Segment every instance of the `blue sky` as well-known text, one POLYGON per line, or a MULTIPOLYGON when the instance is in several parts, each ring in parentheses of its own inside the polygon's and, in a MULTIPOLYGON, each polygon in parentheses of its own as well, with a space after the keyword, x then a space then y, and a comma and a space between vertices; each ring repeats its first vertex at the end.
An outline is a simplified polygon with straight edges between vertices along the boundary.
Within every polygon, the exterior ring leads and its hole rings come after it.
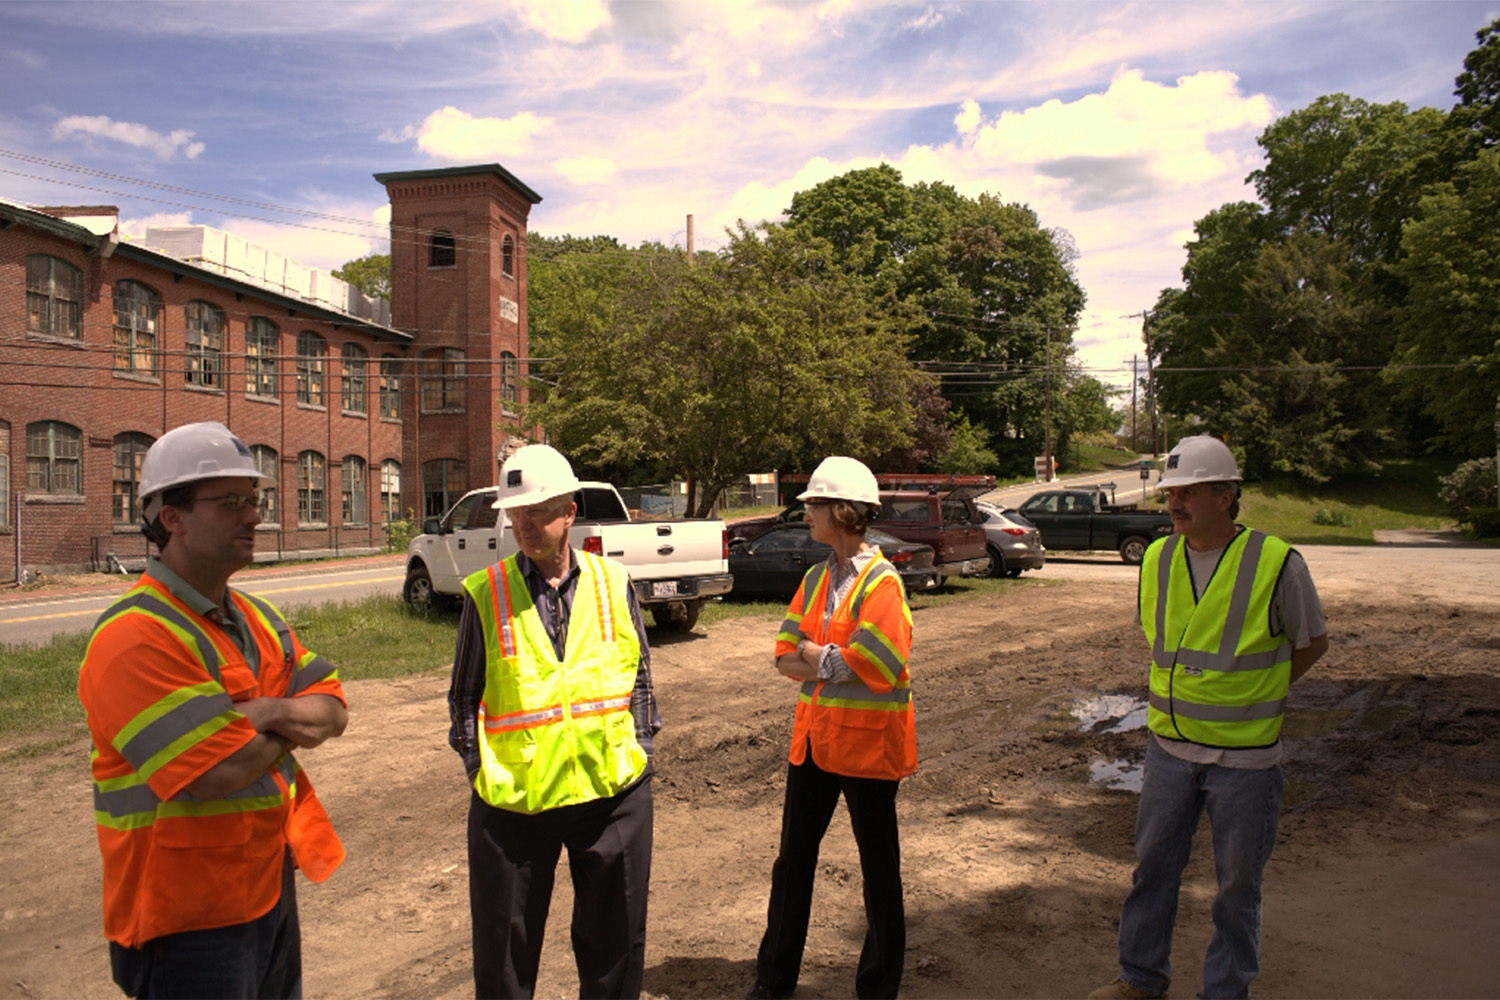
POLYGON ((1500 15, 1500 2, 1027 2, 527 0, 433 4, 393 0, 251 3, 0 3, 0 197, 32 204, 116 203, 128 233, 159 223, 219 225, 316 267, 379 250, 386 212, 375 172, 498 161, 545 197, 530 216, 533 230, 681 243, 692 212, 699 247, 715 247, 734 220, 776 218, 795 192, 853 168, 889 161, 909 180, 942 180, 973 196, 986 191, 1031 205, 1045 226, 1067 229, 1081 253, 1075 265, 1090 302, 1076 339, 1083 364, 1108 382, 1128 382, 1129 357, 1141 350, 1138 317, 1164 287, 1176 284, 1193 221, 1223 202, 1254 197, 1243 178, 1261 163, 1255 137, 1275 118, 1329 92, 1445 109, 1476 31, 1500 15))

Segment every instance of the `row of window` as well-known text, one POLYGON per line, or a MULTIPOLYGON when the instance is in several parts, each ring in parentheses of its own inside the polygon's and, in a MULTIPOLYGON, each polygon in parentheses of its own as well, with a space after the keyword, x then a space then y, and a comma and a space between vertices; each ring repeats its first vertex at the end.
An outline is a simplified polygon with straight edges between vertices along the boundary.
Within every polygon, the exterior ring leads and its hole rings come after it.
MULTIPOLYGON (((41 421, 26 426, 27 493, 65 496, 82 494, 81 458, 83 434, 77 427, 56 421, 41 421)), ((137 524, 140 518, 139 486, 142 460, 155 439, 140 432, 125 432, 113 438, 112 521, 119 525, 137 524)), ((309 450, 297 454, 297 521, 299 525, 327 524, 326 459, 320 452, 309 450)), ((368 524, 368 464, 364 458, 350 454, 341 460, 341 524, 368 524)), ((401 464, 391 458, 379 464, 380 512, 385 522, 401 518, 401 464)), ((250 446, 256 469, 274 478, 280 478, 277 450, 265 445, 250 446)), ((265 523, 280 523, 278 487, 267 487, 260 491, 260 514, 265 523)), ((0 483, 8 487, 8 456, 0 453, 0 483)), ((9 526, 9 509, 0 503, 0 526, 9 526)))
MULTIPOLYGON (((160 296, 144 283, 121 279, 114 289, 114 369, 154 379, 160 376, 159 328, 162 310, 160 296)), ((81 340, 81 280, 78 268, 45 254, 27 257, 28 332, 81 340)), ((221 390, 225 388, 225 335, 227 328, 224 312, 206 301, 194 300, 185 305, 185 345, 183 371, 186 384, 221 390)), ((451 348, 435 348, 422 352, 420 407, 427 412, 462 412, 465 408, 465 352, 451 348)), ((279 328, 265 316, 252 316, 246 321, 244 362, 247 395, 278 398, 279 328)), ((327 341, 313 330, 298 333, 294 363, 296 402, 314 406, 326 406, 327 341)), ((343 411, 365 414, 368 353, 359 344, 345 343, 341 348, 340 393, 343 411)), ((379 362, 377 394, 379 415, 384 419, 401 420, 400 359, 386 354, 379 362)), ((507 351, 501 353, 499 393, 503 409, 514 413, 518 399, 519 367, 517 356, 507 351)))

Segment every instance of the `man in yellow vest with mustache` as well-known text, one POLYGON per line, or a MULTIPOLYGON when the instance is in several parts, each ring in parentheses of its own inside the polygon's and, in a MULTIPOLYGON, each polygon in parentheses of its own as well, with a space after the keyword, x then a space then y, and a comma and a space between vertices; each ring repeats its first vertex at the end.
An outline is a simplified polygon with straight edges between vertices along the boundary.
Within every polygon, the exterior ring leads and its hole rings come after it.
POLYGON ((641 989, 652 843, 651 748, 660 723, 650 678, 649 651, 638 605, 623 565, 569 546, 579 483, 567 459, 548 445, 527 445, 504 463, 496 506, 505 510, 520 552, 467 577, 450 694, 451 744, 462 756, 473 789, 468 824, 470 891, 476 994, 480 997, 532 997, 557 860, 566 846, 573 879, 574 903, 571 931, 582 997, 636 997, 641 989))
POLYGON ((1151 649, 1147 755, 1135 835, 1138 864, 1122 911, 1119 936, 1120 978, 1090 994, 1091 1000, 1137 1000, 1165 996, 1170 983, 1169 957, 1181 878, 1202 812, 1209 813, 1218 883, 1211 915, 1216 929, 1204 960, 1202 997, 1246 997, 1259 968, 1262 873, 1275 842, 1282 792, 1279 734, 1289 685, 1305 674, 1329 647, 1321 605, 1302 557, 1281 540, 1238 525, 1240 471, 1227 445, 1209 436, 1183 438, 1169 455, 1159 485, 1165 494, 1175 533, 1149 547, 1140 569, 1138 616, 1151 649))

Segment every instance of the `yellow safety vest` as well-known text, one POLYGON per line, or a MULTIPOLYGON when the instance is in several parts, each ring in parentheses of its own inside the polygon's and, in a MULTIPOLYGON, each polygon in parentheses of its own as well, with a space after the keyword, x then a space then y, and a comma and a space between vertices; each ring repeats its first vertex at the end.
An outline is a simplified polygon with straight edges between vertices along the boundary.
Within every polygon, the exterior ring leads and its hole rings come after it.
POLYGON ((641 650, 628 605, 628 576, 622 564, 574 549, 580 570, 569 618, 563 659, 559 661, 514 556, 469 576, 463 584, 481 615, 487 654, 486 682, 479 712, 481 767, 473 782, 481 799, 495 807, 527 814, 608 797, 624 789, 644 773, 648 758, 637 739, 629 702, 636 680, 641 650))
POLYGON ((1284 714, 1293 647, 1289 637, 1270 632, 1269 612, 1272 596, 1290 548, 1284 541, 1257 531, 1242 530, 1226 548, 1200 599, 1196 598, 1187 566, 1185 540, 1178 534, 1159 539, 1148 548, 1140 569, 1139 616, 1152 651, 1147 726, 1160 736, 1214 747, 1239 748, 1271 746, 1277 742, 1284 714))

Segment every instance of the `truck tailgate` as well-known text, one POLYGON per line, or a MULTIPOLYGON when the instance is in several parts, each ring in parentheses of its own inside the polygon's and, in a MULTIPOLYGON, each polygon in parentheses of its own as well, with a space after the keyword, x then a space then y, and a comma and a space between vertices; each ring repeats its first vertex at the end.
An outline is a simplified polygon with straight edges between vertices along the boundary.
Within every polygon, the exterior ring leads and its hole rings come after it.
POLYGON ((714 575, 727 573, 727 562, 724 556, 724 523, 718 520, 647 522, 611 522, 598 525, 604 556, 620 560, 629 566, 632 579, 638 581, 714 575))

